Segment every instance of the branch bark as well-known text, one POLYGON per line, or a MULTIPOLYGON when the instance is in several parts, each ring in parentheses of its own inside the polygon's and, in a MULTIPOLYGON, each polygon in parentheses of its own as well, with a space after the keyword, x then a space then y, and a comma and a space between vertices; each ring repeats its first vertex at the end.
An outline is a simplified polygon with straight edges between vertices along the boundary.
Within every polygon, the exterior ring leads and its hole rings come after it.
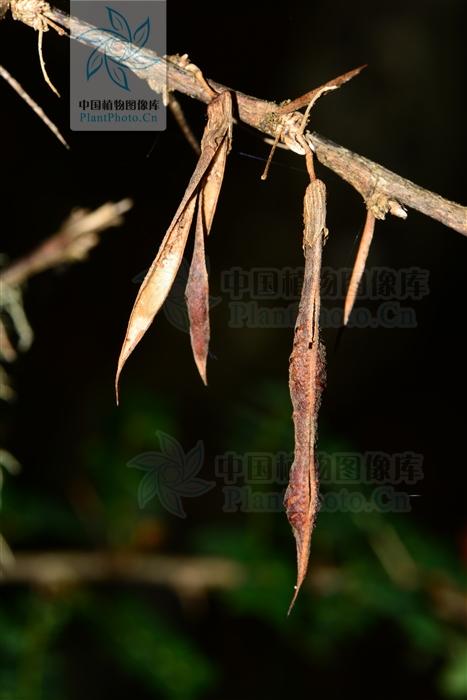
MULTIPOLYGON (((305 138, 320 162, 340 176, 359 192, 377 219, 384 219, 387 213, 406 219, 405 205, 440 222, 462 234, 467 236, 467 207, 448 200, 415 184, 380 165, 335 143, 315 132, 306 132, 305 138)), ((195 71, 187 69, 187 57, 174 56, 163 58, 141 71, 130 59, 123 62, 135 75, 148 82, 151 88, 160 93, 176 91, 208 104, 212 99, 212 92, 209 87, 217 92, 228 90, 233 96, 238 119, 273 139, 282 130, 281 140, 286 147, 303 156, 304 150, 300 137, 303 114, 299 112, 284 113, 284 106, 244 94, 211 80, 204 82, 197 79, 195 71)), ((95 27, 52 7, 45 15, 61 26, 70 30, 76 35, 95 27)), ((139 53, 153 59, 157 56, 152 51, 139 49, 139 53)), ((86 45, 86 38, 82 37, 81 42, 86 45)))

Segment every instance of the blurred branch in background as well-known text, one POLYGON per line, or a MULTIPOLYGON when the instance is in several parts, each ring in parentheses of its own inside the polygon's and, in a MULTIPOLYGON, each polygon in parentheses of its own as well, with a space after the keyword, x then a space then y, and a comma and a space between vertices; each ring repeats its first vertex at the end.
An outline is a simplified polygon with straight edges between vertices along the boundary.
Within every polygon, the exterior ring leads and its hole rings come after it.
POLYGON ((21 285, 32 276, 47 269, 66 263, 71 263, 81 261, 86 258, 89 252, 99 241, 98 234, 109 227, 120 226, 123 222, 122 215, 128 211, 132 206, 131 200, 125 199, 117 203, 107 203, 92 212, 82 209, 74 210, 58 232, 41 244, 28 255, 13 263, 0 272, 0 284, 12 287, 21 285))
POLYGON ((0 585, 23 583, 51 587, 81 583, 118 582, 133 584, 164 585, 175 589, 181 596, 199 594, 215 589, 227 589, 237 587, 244 581, 246 573, 243 565, 233 560, 210 557, 170 557, 159 555, 146 555, 128 552, 118 553, 107 551, 75 552, 29 552, 16 555, 14 564, 4 569, 0 578, 0 585))
POLYGON ((354 523, 366 534, 369 545, 395 588, 421 592, 427 595, 436 615, 444 620, 467 627, 467 591, 458 587, 447 574, 434 571, 428 571, 418 564, 408 550, 405 544, 394 527, 383 519, 380 514, 375 514, 375 518, 371 522, 357 517, 353 518, 354 523))
MULTIPOLYGON (((13 363, 17 357, 17 353, 27 351, 33 342, 33 332, 24 310, 21 287, 34 275, 60 265, 84 260, 88 254, 99 242, 99 234, 106 229, 123 224, 123 216, 132 206, 131 200, 125 199, 115 203, 106 203, 91 213, 85 209, 77 209, 71 213, 58 232, 42 243, 29 254, 15 261, 0 271, 0 399, 11 401, 16 395, 3 363, 13 363)), ((6 469, 13 474, 19 471, 20 466, 13 456, 5 450, 0 450, 0 508, 1 506, 1 492, 3 483, 2 468, 6 469)), ((12 556, 7 544, 0 533, 0 567, 11 561, 12 556)))
MULTIPOLYGON (((0 586, 23 584, 54 589, 69 586, 93 583, 120 583, 132 585, 166 586, 173 589, 182 598, 196 597, 214 590, 238 589, 247 583, 251 574, 248 564, 233 559, 203 556, 193 557, 173 557, 125 552, 103 551, 82 552, 63 551, 27 552, 18 553, 12 561, 0 571, 0 586)), ((467 627, 467 595, 447 577, 443 577, 415 568, 410 588, 427 597, 435 615, 444 620, 467 627)), ((351 594, 353 585, 352 576, 342 567, 314 562, 313 573, 304 587, 318 596, 328 596, 337 592, 351 594)), ((395 583, 396 587, 406 588, 407 581, 395 583)))
MULTIPOLYGON (((17 356, 17 351, 26 351, 32 343, 33 333, 24 310, 21 291, 21 286, 36 274, 63 264, 78 262, 84 260, 92 248, 98 244, 100 233, 109 227, 120 226, 123 222, 123 216, 132 206, 131 200, 125 199, 115 203, 107 203, 92 212, 85 209, 77 209, 71 213, 58 232, 42 243, 29 254, 15 261, 0 271, 0 362, 13 362, 17 356)), ((5 370, 0 366, 0 398, 7 400, 13 399, 14 393, 5 370)))

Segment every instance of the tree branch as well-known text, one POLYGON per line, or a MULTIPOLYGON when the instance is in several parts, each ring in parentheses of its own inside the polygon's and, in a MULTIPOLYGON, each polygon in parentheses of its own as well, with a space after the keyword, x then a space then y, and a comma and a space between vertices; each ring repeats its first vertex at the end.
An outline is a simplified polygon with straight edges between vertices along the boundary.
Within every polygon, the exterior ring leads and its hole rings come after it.
POLYGON ((43 242, 29 254, 15 261, 11 265, 0 271, 0 289, 4 284, 13 287, 22 284, 32 276, 52 267, 71 262, 84 259, 88 253, 98 242, 98 233, 112 226, 120 226, 123 222, 123 216, 132 206, 131 200, 125 199, 117 203, 108 203, 91 212, 83 209, 75 210, 61 227, 58 232, 43 242))
MULTIPOLYGON (((115 203, 107 203, 91 212, 84 209, 75 209, 56 233, 41 243, 30 253, 14 261, 6 267, 0 270, 0 362, 13 362, 17 356, 17 350, 26 351, 33 341, 33 332, 29 324, 23 305, 21 286, 33 276, 43 271, 63 264, 72 263, 85 259, 90 250, 98 244, 100 232, 113 226, 120 226, 123 222, 123 216, 132 206, 131 199, 125 199, 115 203)), ((9 400, 15 396, 6 372, 0 364, 0 399, 9 400)))
MULTIPOLYGON (((467 207, 448 200, 419 186, 376 163, 337 144, 315 132, 306 132, 305 138, 321 163, 332 170, 354 187, 360 194, 376 218, 383 219, 387 213, 406 219, 405 205, 440 222, 462 234, 467 236, 467 207)), ((301 112, 284 113, 284 104, 280 105, 243 94, 209 79, 208 86, 218 92, 229 90, 234 98, 238 119, 273 139, 280 131, 283 145, 302 156, 304 151, 300 138, 303 116, 301 112)), ((135 75, 148 82, 151 88, 160 93, 177 91, 207 104, 212 100, 212 92, 197 77, 195 72, 189 69, 190 64, 186 56, 175 56, 162 59, 141 71, 130 59, 123 62, 135 75)), ((52 7, 46 14, 48 18, 78 35, 93 27, 52 7)), ((149 50, 139 48, 139 53, 153 59, 157 56, 149 50)), ((87 44, 85 36, 80 43, 87 44)))
POLYGON ((0 571, 0 585, 29 584, 55 587, 63 585, 82 583, 119 582, 131 584, 163 585, 189 592, 200 592, 212 589, 222 589, 235 588, 242 583, 246 575, 244 568, 241 564, 228 559, 204 557, 173 557, 125 552, 117 553, 109 551, 53 552, 26 552, 15 554, 12 562, 0 571))
MULTIPOLYGON (((212 590, 225 590, 236 589, 249 583, 251 572, 245 564, 228 558, 203 556, 195 557, 177 557, 146 553, 101 551, 50 551, 22 552, 6 557, 0 546, 0 586, 32 585, 55 589, 71 585, 105 583, 121 583, 127 585, 153 585, 170 587, 180 595, 200 595, 212 590)), ((414 589, 427 596, 436 616, 458 625, 467 626, 467 618, 464 592, 448 578, 418 570, 414 589)), ((313 576, 306 584, 308 589, 318 596, 328 596, 330 592, 351 593, 354 585, 348 571, 337 566, 315 562, 313 576)), ((397 587, 407 588, 407 582, 398 578, 393 584, 397 587)))
POLYGON ((37 115, 50 130, 65 147, 69 150, 69 146, 55 125, 47 116, 41 108, 24 89, 20 84, 4 67, 0 65, 0 75, 37 115))

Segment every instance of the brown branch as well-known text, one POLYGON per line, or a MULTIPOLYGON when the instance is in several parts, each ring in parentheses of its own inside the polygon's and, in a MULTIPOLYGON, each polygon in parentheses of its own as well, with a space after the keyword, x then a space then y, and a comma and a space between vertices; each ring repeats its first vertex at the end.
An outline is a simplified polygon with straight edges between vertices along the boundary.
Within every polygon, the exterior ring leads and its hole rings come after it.
POLYGON ((242 583, 245 578, 245 570, 241 564, 228 559, 203 557, 193 558, 142 554, 127 552, 116 553, 108 551, 68 552, 26 552, 15 554, 14 561, 3 568, 0 575, 0 585, 23 584, 30 584, 46 586, 56 586, 81 583, 118 582, 134 584, 163 585, 186 591, 199 592, 211 589, 223 589, 236 587, 242 583))
MULTIPOLYGON (((450 201, 417 185, 362 156, 336 144, 315 132, 306 132, 306 141, 315 152, 318 160, 352 185, 361 194, 366 204, 379 198, 379 207, 375 218, 384 218, 387 212, 405 219, 404 204, 440 222, 462 234, 467 236, 467 207, 450 201)), ((209 79, 206 84, 196 78, 196 72, 192 70, 186 56, 161 59, 142 71, 131 59, 123 62, 135 74, 149 83, 156 92, 177 91, 208 104, 212 98, 212 90, 219 92, 229 90, 234 98, 239 120, 274 138, 282 130, 281 140, 292 151, 304 156, 304 149, 300 142, 301 126, 304 114, 297 112, 282 114, 285 106, 246 95, 209 79)), ((81 34, 93 26, 53 8, 45 15, 58 24, 73 31, 75 35, 81 34)), ((157 57, 152 51, 139 49, 139 53, 153 59, 157 57)), ((87 44, 84 36, 81 42, 87 44)))
POLYGON ((131 199, 124 199, 117 203, 108 203, 91 212, 80 210, 73 212, 58 232, 43 242, 29 254, 19 259, 6 268, 0 271, 0 285, 19 286, 32 276, 52 267, 62 264, 76 261, 85 258, 90 249, 98 243, 98 233, 112 226, 116 226, 122 223, 122 215, 130 209, 132 205, 131 199))
POLYGON ((56 137, 68 150, 69 146, 56 126, 47 116, 42 109, 28 94, 20 84, 4 67, 0 65, 0 75, 26 103, 37 115, 56 137))

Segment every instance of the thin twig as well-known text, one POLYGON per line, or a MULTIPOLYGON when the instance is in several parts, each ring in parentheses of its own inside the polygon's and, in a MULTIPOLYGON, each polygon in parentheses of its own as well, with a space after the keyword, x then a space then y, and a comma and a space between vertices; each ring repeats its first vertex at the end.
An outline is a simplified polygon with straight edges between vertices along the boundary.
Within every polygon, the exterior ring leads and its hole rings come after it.
POLYGON ((170 95, 169 98, 168 105, 175 119, 186 139, 196 154, 199 155, 201 151, 200 145, 191 128, 187 120, 180 104, 174 95, 170 95))
POLYGON ((54 93, 60 98, 60 94, 56 88, 51 81, 46 69, 45 62, 43 55, 43 36, 44 32, 41 28, 38 32, 38 51, 41 70, 45 81, 54 93))
POLYGON ((41 108, 28 94, 20 84, 4 67, 0 65, 0 76, 4 78, 6 81, 28 105, 66 148, 69 149, 69 146, 56 126, 47 116, 41 108))
MULTIPOLYGON (((381 198, 380 219, 389 213, 405 219, 404 204, 440 222, 462 234, 467 236, 467 207, 450 201, 421 187, 375 163, 313 132, 305 135, 306 140, 315 153, 319 161, 342 177, 358 191, 366 202, 377 192, 381 198)), ((280 114, 281 105, 249 96, 211 80, 206 81, 209 86, 209 91, 180 60, 175 58, 168 60, 162 58, 143 70, 130 58, 124 61, 125 65, 139 77, 146 80, 155 91, 162 93, 168 87, 169 91, 178 91, 206 103, 211 102, 213 89, 218 93, 228 89, 234 94, 239 120, 274 138, 278 130, 283 129, 282 140, 291 151, 304 155, 305 151, 297 141, 303 117, 303 113, 280 114)), ((46 16, 80 36, 80 41, 86 45, 85 30, 92 28, 95 40, 97 30, 89 24, 53 8, 46 16)), ((156 54, 146 49, 138 49, 139 54, 149 59, 147 64, 156 58, 156 54)))
POLYGON ((261 180, 265 181, 267 179, 270 167, 274 154, 279 142, 281 135, 281 131, 278 132, 273 142, 264 170, 261 176, 261 180))

